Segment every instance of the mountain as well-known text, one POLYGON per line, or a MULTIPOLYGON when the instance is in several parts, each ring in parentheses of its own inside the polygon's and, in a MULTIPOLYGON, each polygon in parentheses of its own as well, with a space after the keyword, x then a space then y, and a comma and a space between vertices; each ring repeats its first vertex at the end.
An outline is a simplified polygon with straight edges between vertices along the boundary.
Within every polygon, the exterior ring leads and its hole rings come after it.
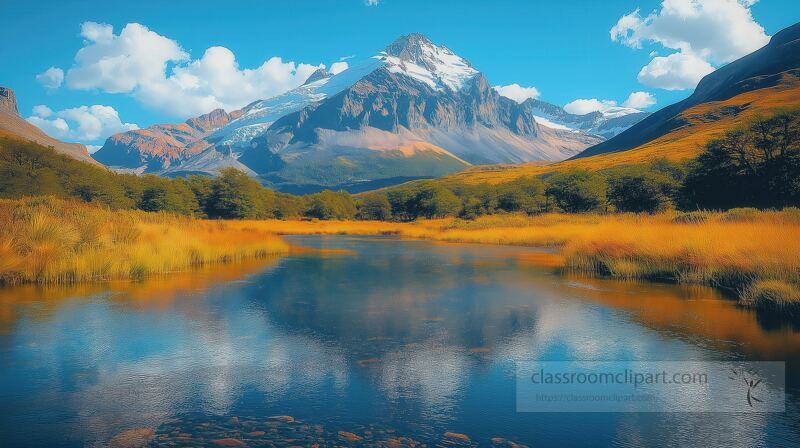
POLYGON ((605 110, 592 112, 582 115, 571 114, 559 106, 536 99, 527 99, 522 106, 529 108, 537 122, 541 125, 578 131, 608 139, 613 137, 650 115, 651 113, 628 107, 611 107, 605 110))
POLYGON ((555 163, 532 163, 509 165, 476 166, 436 181, 446 185, 475 184, 485 183, 496 184, 505 182, 524 176, 538 176, 571 169, 602 170, 623 165, 635 165, 666 158, 675 161, 690 159, 700 154, 706 143, 730 130, 746 125, 752 118, 760 116, 768 117, 780 111, 800 109, 800 24, 796 24, 774 35, 769 44, 753 53, 718 69, 701 80, 694 94, 685 100, 661 109, 612 139, 588 149, 578 157, 555 163))
POLYGON ((774 102, 779 102, 788 107, 799 102, 798 81, 800 77, 800 22, 775 34, 766 46, 710 73, 701 80, 692 95, 682 101, 660 110, 613 138, 583 151, 578 157, 585 157, 612 152, 629 150, 646 144, 680 140, 684 144, 695 146, 715 135, 719 135, 720 122, 738 121, 738 117, 752 114, 769 98, 774 102), (717 125, 715 130, 709 124, 717 125))
POLYGON ((240 113, 235 112, 230 114, 221 109, 217 109, 211 112, 176 125, 155 125, 147 128, 115 134, 108 139, 100 150, 94 154, 94 158, 107 166, 120 169, 129 169, 140 172, 157 172, 164 171, 190 157, 203 151, 211 145, 205 138, 215 131, 239 117, 240 113))
POLYGON ((112 136, 97 154, 98 159, 114 167, 172 176, 190 173, 215 173, 224 167, 234 166, 276 187, 304 184, 332 186, 397 178, 442 176, 478 164, 563 160, 602 140, 603 132, 614 132, 603 127, 612 121, 606 116, 588 118, 586 122, 569 126, 536 118, 534 103, 522 104, 496 94, 482 73, 448 48, 436 45, 420 34, 410 34, 397 40, 377 55, 355 64, 334 76, 324 70, 316 71, 302 86, 275 97, 254 102, 228 115, 228 121, 218 119, 215 126, 195 131, 186 123, 179 125, 160 125, 112 136))
POLYGON ((89 154, 87 148, 83 145, 75 143, 67 143, 53 138, 47 135, 42 131, 22 118, 19 114, 15 95, 12 89, 4 87, 0 87, 0 136, 16 138, 35 142, 41 145, 52 147, 58 152, 65 154, 76 159, 98 165, 98 164, 89 154))

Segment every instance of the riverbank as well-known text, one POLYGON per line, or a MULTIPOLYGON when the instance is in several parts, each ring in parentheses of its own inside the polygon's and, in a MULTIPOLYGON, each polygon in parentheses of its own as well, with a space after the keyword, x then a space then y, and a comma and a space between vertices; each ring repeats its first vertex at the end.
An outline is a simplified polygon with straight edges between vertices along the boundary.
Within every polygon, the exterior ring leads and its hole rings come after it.
POLYGON ((207 265, 288 253, 290 248, 279 235, 322 234, 385 235, 459 243, 476 243, 558 248, 554 268, 621 279, 639 279, 710 285, 732 291, 743 305, 796 313, 800 304, 800 210, 768 211, 737 209, 722 213, 701 212, 648 215, 622 214, 594 214, 492 215, 470 220, 451 218, 406 223, 371 221, 279 221, 213 221, 134 211, 113 211, 79 202, 49 198, 29 198, 18 200, 0 200, 0 283, 9 285, 29 283, 50 284, 142 278, 207 265))
POLYGON ((699 212, 650 215, 620 214, 546 214, 537 216, 509 215, 487 216, 468 221, 451 218, 409 223, 319 221, 270 221, 260 223, 280 234, 327 234, 388 235, 453 242, 549 247, 557 248, 562 256, 558 262, 561 268, 576 272, 601 275, 619 279, 639 279, 710 285, 728 290, 738 297, 742 305, 796 312, 800 306, 800 211, 796 209, 781 211, 760 211, 748 209, 736 209, 723 213, 699 212))
POLYGON ((205 221, 165 214, 126 210, 112 210, 77 201, 40 197, 15 200, 0 200, 0 284, 8 285, 27 284, 58 284, 125 279, 136 279, 182 271, 214 263, 226 263, 289 253, 289 245, 273 233, 253 226, 243 221, 205 221))

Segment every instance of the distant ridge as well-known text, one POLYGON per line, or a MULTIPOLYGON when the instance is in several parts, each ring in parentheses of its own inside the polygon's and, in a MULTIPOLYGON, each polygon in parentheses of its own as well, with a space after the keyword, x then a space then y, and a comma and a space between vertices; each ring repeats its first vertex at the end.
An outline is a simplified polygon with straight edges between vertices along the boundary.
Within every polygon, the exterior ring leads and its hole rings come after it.
POLYGON ((714 71, 702 79, 691 96, 682 101, 661 109, 613 138, 588 148, 574 158, 582 158, 605 153, 623 151, 631 149, 655 140, 687 124, 680 114, 693 107, 706 103, 724 101, 744 93, 775 86, 784 81, 789 77, 800 78, 800 22, 775 34, 767 45, 760 49, 714 71))

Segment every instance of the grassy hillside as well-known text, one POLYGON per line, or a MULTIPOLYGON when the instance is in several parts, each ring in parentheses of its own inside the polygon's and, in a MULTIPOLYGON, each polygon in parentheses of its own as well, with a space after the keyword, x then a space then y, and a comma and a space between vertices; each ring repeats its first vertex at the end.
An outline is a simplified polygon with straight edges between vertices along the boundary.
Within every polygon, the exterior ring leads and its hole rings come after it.
POLYGON ((475 167, 441 179, 442 184, 499 184, 522 176, 541 175, 576 168, 581 168, 595 171, 622 165, 647 163, 661 158, 676 161, 681 161, 693 158, 700 154, 705 144, 721 136, 727 131, 747 124, 749 120, 761 116, 770 116, 779 111, 800 107, 800 78, 791 74, 785 74, 777 85, 744 93, 723 101, 705 103, 688 109, 673 119, 676 128, 660 138, 629 150, 597 155, 589 157, 548 164, 536 163, 517 165, 502 165, 475 167))

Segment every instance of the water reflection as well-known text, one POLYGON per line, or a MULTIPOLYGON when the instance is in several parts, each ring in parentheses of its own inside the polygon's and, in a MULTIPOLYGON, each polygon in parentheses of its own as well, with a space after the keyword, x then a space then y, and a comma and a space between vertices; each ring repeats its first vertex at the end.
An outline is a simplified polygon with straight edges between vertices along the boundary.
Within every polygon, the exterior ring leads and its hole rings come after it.
POLYGON ((283 414, 342 428, 375 423, 424 440, 449 430, 470 434, 476 440, 503 437, 533 445, 561 443, 635 445, 643 440, 682 445, 698 445, 697 434, 704 434, 703 444, 779 444, 798 435, 796 403, 787 415, 714 415, 701 417, 612 414, 580 415, 519 414, 514 411, 514 361, 532 359, 779 359, 796 357, 800 349, 795 329, 765 330, 754 316, 709 289, 561 277, 541 263, 555 257, 519 248, 434 244, 429 242, 335 237, 297 237, 293 243, 329 252, 303 252, 268 262, 233 265, 143 283, 85 286, 75 289, 16 288, 0 291, 0 437, 17 445, 79 446, 105 443, 123 428, 156 427, 186 413, 265 416, 283 414))

